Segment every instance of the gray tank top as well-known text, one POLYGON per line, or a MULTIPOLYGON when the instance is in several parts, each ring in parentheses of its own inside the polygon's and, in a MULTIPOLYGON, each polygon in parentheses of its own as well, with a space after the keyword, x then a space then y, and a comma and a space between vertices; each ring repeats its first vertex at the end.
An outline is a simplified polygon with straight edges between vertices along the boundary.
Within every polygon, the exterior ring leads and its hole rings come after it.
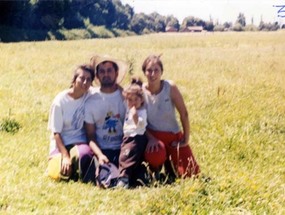
POLYGON ((176 133, 180 131, 180 129, 178 123, 176 119, 175 111, 175 107, 173 103, 172 102, 170 95, 170 91, 171 87, 169 82, 165 80, 162 81, 163 86, 161 91, 160 93, 156 95, 152 95, 150 92, 146 90, 145 86, 143 86, 144 93, 145 105, 147 110, 147 114, 148 128, 149 128, 156 131, 164 131, 176 133))

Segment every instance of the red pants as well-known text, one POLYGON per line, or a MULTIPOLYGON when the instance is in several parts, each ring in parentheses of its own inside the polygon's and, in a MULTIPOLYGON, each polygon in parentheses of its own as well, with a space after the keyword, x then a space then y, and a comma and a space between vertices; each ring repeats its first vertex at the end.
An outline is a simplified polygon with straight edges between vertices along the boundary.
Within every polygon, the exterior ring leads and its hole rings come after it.
MULTIPOLYGON (((199 165, 197 163, 194 157, 191 149, 189 145, 188 144, 184 146, 171 146, 171 144, 175 141, 181 141, 183 137, 183 136, 182 132, 177 133, 156 131, 149 130, 149 131, 154 137, 163 142, 165 147, 160 147, 159 150, 166 150, 167 159, 169 160, 173 167, 177 175, 181 177, 190 177, 198 174, 200 171, 199 165)), ((151 157, 152 152, 148 152, 148 156, 146 157, 151 157)), ((150 165, 152 168, 152 163, 147 160, 146 160, 150 165)), ((157 156, 157 153, 153 153, 153 156, 157 156)), ((152 160, 156 158, 152 157, 152 160)))

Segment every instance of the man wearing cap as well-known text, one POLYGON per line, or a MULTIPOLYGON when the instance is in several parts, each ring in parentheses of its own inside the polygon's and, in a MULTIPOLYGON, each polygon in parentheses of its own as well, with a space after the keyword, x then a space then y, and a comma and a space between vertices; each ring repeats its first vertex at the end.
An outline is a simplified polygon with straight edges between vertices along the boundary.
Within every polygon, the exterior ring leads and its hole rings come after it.
MULTIPOLYGON (((143 154, 144 150, 139 151, 136 144, 124 144, 122 147, 123 137, 123 125, 125 117, 126 109, 122 92, 123 88, 119 84, 123 79, 128 67, 125 62, 106 56, 96 56, 91 59, 91 63, 94 67, 96 80, 97 84, 100 84, 100 87, 94 88, 94 95, 92 95, 86 103, 85 108, 85 125, 89 141, 89 145, 97 158, 99 164, 102 165, 107 163, 116 165, 117 167, 120 166, 121 171, 128 168, 130 175, 130 180, 132 185, 138 185, 136 182, 142 181, 146 185, 145 174, 145 169, 142 163, 143 154), (120 151, 124 152, 124 156, 120 156, 120 151)), ((122 181, 123 177, 123 172, 119 172, 118 185, 123 183, 123 188, 129 188, 129 181, 122 181)))
POLYGON ((118 166, 118 162, 123 135, 123 125, 125 113, 125 108, 122 93, 122 89, 119 85, 125 75, 127 68, 127 64, 122 61, 106 56, 96 56, 91 58, 91 63, 95 69, 96 82, 101 86, 94 89, 94 93, 85 104, 85 121, 87 134, 90 141, 89 144, 97 158, 100 165, 101 164, 111 162, 117 166, 118 166))

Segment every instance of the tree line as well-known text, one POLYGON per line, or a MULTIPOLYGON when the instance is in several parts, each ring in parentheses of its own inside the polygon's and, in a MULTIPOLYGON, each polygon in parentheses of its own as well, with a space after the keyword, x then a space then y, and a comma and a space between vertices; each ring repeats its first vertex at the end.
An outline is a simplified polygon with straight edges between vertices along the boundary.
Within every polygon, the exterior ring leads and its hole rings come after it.
POLYGON ((165 32, 167 25, 179 31, 190 26, 202 26, 205 31, 222 31, 230 29, 235 31, 252 30, 278 30, 278 23, 267 23, 261 22, 259 26, 250 25, 246 25, 244 14, 239 13, 237 20, 234 24, 227 22, 223 24, 215 23, 211 19, 207 21, 191 16, 185 17, 181 25, 177 18, 172 15, 167 16, 163 16, 156 12, 154 12, 148 15, 143 13, 135 13, 132 7, 129 4, 123 5, 120 0, 47 0, 26 0, 20 1, 0 0, 0 6, 1 10, 0 17, 0 26, 8 26, 13 28, 44 32, 47 34, 51 31, 55 32, 59 30, 84 29, 89 25, 96 26, 103 26, 107 29, 118 29, 133 32, 136 34, 142 34, 154 32, 165 32))

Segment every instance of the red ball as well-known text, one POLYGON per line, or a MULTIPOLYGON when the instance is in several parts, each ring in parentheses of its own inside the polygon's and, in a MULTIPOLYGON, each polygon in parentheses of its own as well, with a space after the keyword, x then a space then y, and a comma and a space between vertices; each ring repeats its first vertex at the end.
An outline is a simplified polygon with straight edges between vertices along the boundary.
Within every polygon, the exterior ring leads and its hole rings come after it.
POLYGON ((158 169, 161 165, 163 165, 167 158, 167 156, 165 146, 163 142, 159 140, 158 141, 158 151, 148 152, 145 151, 144 155, 145 161, 149 163, 150 167, 154 169, 158 169))

